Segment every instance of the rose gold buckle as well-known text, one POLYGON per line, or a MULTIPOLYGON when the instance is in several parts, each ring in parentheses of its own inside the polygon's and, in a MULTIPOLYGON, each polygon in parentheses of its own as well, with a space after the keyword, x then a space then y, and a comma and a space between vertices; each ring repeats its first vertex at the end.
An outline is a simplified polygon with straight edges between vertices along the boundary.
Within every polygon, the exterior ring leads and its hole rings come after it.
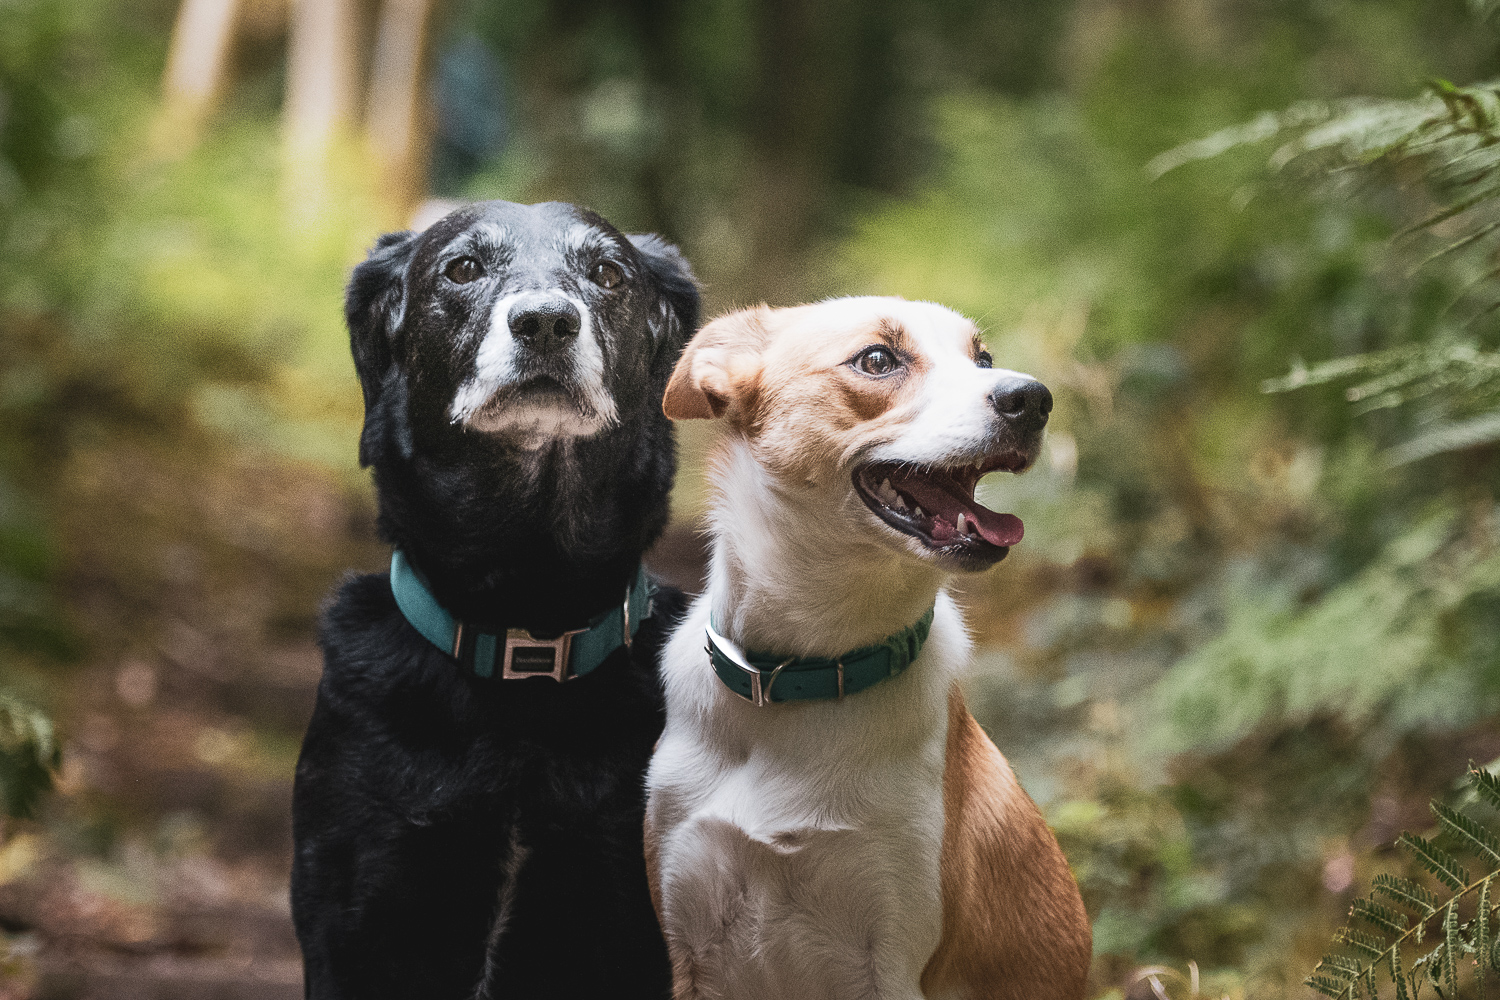
POLYGON ((568 680, 571 643, 574 636, 587 631, 583 629, 566 632, 553 639, 536 639, 525 629, 508 629, 506 636, 502 667, 502 679, 522 679, 534 677, 549 677, 558 682, 568 680))

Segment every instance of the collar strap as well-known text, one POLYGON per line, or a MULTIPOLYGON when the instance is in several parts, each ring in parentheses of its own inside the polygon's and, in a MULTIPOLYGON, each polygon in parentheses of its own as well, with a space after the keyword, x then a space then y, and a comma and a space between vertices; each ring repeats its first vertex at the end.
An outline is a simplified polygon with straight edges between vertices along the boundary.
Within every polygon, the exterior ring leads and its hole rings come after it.
POLYGON ((730 691, 757 706, 788 701, 840 699, 868 688, 905 670, 917 656, 929 635, 935 608, 930 608, 917 622, 877 643, 836 657, 780 657, 743 651, 716 631, 710 618, 706 650, 715 673, 730 691))
POLYGON ((650 587, 643 565, 638 571, 621 604, 591 619, 586 628, 565 632, 553 639, 538 639, 525 629, 509 628, 504 636, 487 633, 454 618, 434 597, 423 578, 399 548, 392 552, 390 583, 395 600, 405 618, 423 637, 481 677, 490 678, 498 671, 503 679, 547 677, 559 682, 590 673, 622 646, 628 648, 649 610, 650 587))

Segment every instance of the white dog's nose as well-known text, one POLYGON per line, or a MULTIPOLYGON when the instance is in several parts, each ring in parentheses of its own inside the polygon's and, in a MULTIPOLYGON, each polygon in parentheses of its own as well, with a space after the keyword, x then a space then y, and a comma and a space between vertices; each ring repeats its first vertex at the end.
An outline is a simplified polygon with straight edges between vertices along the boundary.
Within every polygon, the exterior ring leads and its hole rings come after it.
POLYGON ((574 340, 581 330, 581 318, 576 307, 567 298, 547 293, 536 293, 520 297, 512 306, 507 318, 509 328, 516 341, 536 351, 547 351, 574 340))
POLYGON ((1003 418, 1012 423, 1016 431, 1022 434, 1038 433, 1045 425, 1053 406, 1053 398, 1046 386, 1036 380, 1013 378, 1008 378, 997 385, 989 394, 989 402, 1003 418))

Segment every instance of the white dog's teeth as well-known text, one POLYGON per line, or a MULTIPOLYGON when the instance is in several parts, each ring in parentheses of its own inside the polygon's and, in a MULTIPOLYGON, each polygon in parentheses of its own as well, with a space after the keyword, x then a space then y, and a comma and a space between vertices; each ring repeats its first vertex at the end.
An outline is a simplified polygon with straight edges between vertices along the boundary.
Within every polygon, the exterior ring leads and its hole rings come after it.
POLYGON ((955 532, 958 534, 967 534, 968 532, 965 515, 960 512, 957 517, 955 524, 955 532))
POLYGON ((900 511, 906 512, 907 507, 903 497, 898 493, 890 504, 891 506, 900 511))
POLYGON ((925 516, 923 511, 919 504, 912 507, 912 515, 919 518, 925 516))

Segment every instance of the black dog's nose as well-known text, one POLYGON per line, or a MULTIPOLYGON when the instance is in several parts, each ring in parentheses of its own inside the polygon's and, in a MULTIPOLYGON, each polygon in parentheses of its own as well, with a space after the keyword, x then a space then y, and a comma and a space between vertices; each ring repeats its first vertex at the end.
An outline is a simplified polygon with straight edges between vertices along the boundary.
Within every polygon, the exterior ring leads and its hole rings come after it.
POLYGON ((1052 394, 1042 383, 1027 379, 1007 379, 995 387, 988 397, 991 404, 1000 415, 1013 423, 1017 431, 1024 434, 1038 432, 1045 426, 1053 406, 1052 394))
POLYGON ((513 336, 519 341, 537 350, 546 350, 577 337, 581 328, 581 318, 575 306, 565 298, 553 295, 527 296, 514 303, 509 313, 508 324, 513 336))

